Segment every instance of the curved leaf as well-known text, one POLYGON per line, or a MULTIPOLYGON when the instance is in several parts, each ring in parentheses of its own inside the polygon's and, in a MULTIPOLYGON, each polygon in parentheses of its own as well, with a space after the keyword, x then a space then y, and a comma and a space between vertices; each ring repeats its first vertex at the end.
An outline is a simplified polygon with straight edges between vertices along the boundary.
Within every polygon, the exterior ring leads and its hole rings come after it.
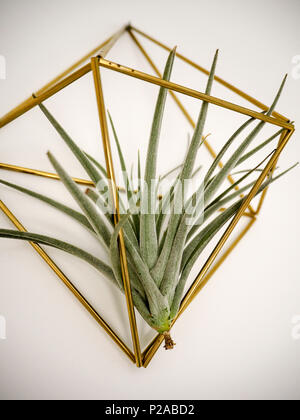
POLYGON ((95 233, 93 228, 86 217, 81 213, 76 211, 69 207, 62 204, 57 201, 50 198, 44 195, 37 193, 33 191, 17 185, 0 179, 0 183, 15 189, 28 195, 38 199, 48 204, 64 213, 68 215, 80 223, 94 233, 95 233))
MULTIPOLYGON (((126 242, 126 246, 131 257, 137 274, 145 291, 148 300, 151 313, 152 316, 155 316, 162 312, 165 308, 169 308, 165 298, 161 294, 150 274, 148 266, 146 265, 141 256, 138 249, 133 245, 131 241, 127 238, 126 242)), ((119 232, 124 226, 127 222, 129 216, 127 215, 121 219, 116 227, 111 239, 110 248, 112 257, 115 261, 112 261, 116 273, 118 272, 117 261, 117 244, 119 232)))
POLYGON ((42 103, 39 106, 41 110, 52 125, 59 134, 66 144, 70 149, 81 164, 95 185, 102 180, 102 176, 99 173, 91 163, 85 154, 70 137, 63 128, 48 110, 42 103))
POLYGON ((51 163, 58 174, 60 176, 61 180, 87 217, 92 226, 93 226, 94 230, 103 244, 108 249, 111 235, 105 223, 102 219, 96 207, 81 190, 77 185, 66 172, 50 152, 47 153, 47 154, 51 163))
POLYGON ((5 229, 0 229, 0 237, 14 239, 18 239, 38 243, 56 248, 82 259, 91 265, 108 278, 116 284, 116 280, 110 267, 98 258, 83 250, 66 242, 48 236, 27 232, 22 232, 13 230, 5 229))
MULTIPOLYGON (((149 268, 152 268, 157 259, 158 245, 155 218, 155 214, 150 210, 155 202, 154 192, 152 187, 152 183, 156 178, 157 154, 163 116, 168 89, 161 87, 159 93, 156 105, 151 131, 148 148, 147 155, 145 173, 144 179, 145 183, 146 191, 143 191, 142 198, 142 210, 140 220, 140 247, 142 256, 149 268)), ((175 54, 175 49, 173 49, 169 55, 163 75, 163 80, 170 80, 175 54)))

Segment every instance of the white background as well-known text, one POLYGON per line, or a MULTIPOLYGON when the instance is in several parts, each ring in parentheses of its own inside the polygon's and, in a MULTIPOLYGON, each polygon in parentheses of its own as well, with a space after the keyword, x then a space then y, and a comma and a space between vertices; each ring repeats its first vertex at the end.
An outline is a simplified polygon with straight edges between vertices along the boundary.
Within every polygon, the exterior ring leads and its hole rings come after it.
MULTIPOLYGON (((299 238, 299 168, 272 187, 256 224, 173 329, 173 333, 177 346, 173 352, 160 350, 147 369, 138 369, 129 362, 43 262, 25 242, 0 240, 0 314, 6 318, 8 339, 0 341, 0 398, 169 399, 300 398, 300 341, 292 338, 292 317, 300 315, 299 238)), ((0 115, 5 113, 128 21, 170 46, 178 45, 178 51, 208 68, 215 49, 221 48, 217 74, 266 103, 270 103, 285 72, 291 74, 277 110, 298 123, 299 119, 300 78, 292 78, 293 56, 300 55, 299 30, 300 4, 298 0, 205 1, 91 1, 0 0, 0 55, 5 56, 7 67, 6 80, 0 80, 0 115)), ((49 148, 73 175, 84 177, 84 173, 69 151, 38 110, 33 110, 0 131, 0 161, 39 169, 52 170, 45 154, 49 148)), ((138 81, 103 71, 106 101, 115 121, 126 158, 131 162, 135 161, 138 146, 144 155, 157 88, 138 81)), ((81 147, 103 160, 92 80, 90 75, 48 101, 47 105, 81 147)), ((96 254, 100 248, 94 239, 68 219, 45 205, 0 185, 0 197, 29 230, 63 238, 96 254)), ((123 297, 94 271, 75 258, 50 249, 49 254, 129 344, 130 337, 123 297)), ((190 129, 169 99, 160 148, 160 170, 166 170, 179 163, 186 146, 186 137, 190 129)), ((217 150, 244 118, 212 107, 206 128, 217 150)), ((48 194, 71 205, 73 201, 58 182, 1 170, 0 177, 48 194)), ((112 60, 149 72, 150 68, 125 34, 109 55, 112 60)), ((203 91, 206 78, 176 61, 172 80, 203 91)), ((285 168, 299 160, 299 137, 297 131, 280 160, 280 167, 285 168)), ((213 94, 243 105, 244 101, 216 85, 213 94)), ((166 53, 143 41, 162 69, 166 53)), ((195 119, 199 108, 198 102, 184 98, 185 103, 195 119)), ((153 334, 139 321, 143 346, 153 334)), ((0 227, 12 228, 4 215, 0 213, 0 227)), ((198 162, 209 158, 203 150, 198 162)), ((195 275, 203 263, 203 258, 195 269, 195 275)))

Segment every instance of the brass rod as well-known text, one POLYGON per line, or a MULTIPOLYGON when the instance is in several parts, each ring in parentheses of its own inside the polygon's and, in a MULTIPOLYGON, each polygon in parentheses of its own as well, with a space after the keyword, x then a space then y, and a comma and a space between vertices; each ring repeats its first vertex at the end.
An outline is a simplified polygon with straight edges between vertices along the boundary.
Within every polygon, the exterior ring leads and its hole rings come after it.
POLYGON ((242 215, 244 216, 252 219, 255 219, 255 215, 251 212, 251 213, 246 212, 242 215))
POLYGON ((22 106, 18 107, 10 112, 0 119, 0 129, 6 125, 22 115, 44 101, 52 96, 75 81, 79 79, 92 70, 89 63, 56 84, 38 96, 31 99, 25 102, 22 106))
MULTIPOLYGON (((116 226, 120 222, 119 206, 119 201, 112 156, 107 124, 106 115, 103 92, 99 66, 99 58, 94 56, 91 60, 91 66, 94 79, 95 88, 99 117, 100 127, 102 135, 103 147, 105 156, 108 180, 109 180, 110 188, 114 204, 114 222, 116 226)), ((122 228, 119 233, 119 242, 121 266, 128 313, 132 339, 137 367, 142 367, 142 359, 139 339, 133 302, 127 262, 125 243, 122 228)))
POLYGON ((103 57, 105 57, 115 44, 126 31, 128 26, 129 25, 124 25, 121 29, 114 34, 104 45, 103 43, 103 47, 99 48, 98 50, 94 50, 91 55, 90 53, 87 58, 87 59, 91 59, 93 56, 97 56, 100 55, 103 57))
POLYGON ((294 129, 293 125, 283 120, 268 116, 259 112, 243 107, 216 97, 211 96, 175 83, 170 82, 137 70, 112 62, 100 57, 99 62, 100 66, 153 84, 164 87, 170 90, 176 91, 183 94, 224 108, 265 122, 290 130, 294 129))
POLYGON ((158 334, 154 340, 150 343, 150 346, 148 346, 145 352, 144 354, 143 352, 143 367, 146 368, 147 368, 152 359, 156 353, 163 342, 164 341, 164 337, 162 334, 158 334))
MULTIPOLYGON (((152 83, 178 92, 224 108, 245 115, 252 117, 289 130, 293 130, 293 125, 282 120, 267 116, 255 111, 212 96, 207 95, 198 91, 179 85, 139 71, 104 59, 101 56, 98 63, 105 68, 128 75, 132 77, 152 83)), ((31 101, 22 108, 8 114, 0 120, 0 128, 4 126, 15 119, 55 94, 67 86, 91 71, 91 65, 89 63, 54 86, 39 96, 37 97, 33 97, 31 101)))
POLYGON ((82 64, 95 54, 111 40, 111 37, 102 43, 90 53, 86 55, 79 60, 70 67, 53 79, 39 90, 35 92, 35 96, 38 96, 47 91, 47 90, 55 85, 74 71, 82 64))
MULTIPOLYGON (((34 249, 43 259, 54 272, 82 305, 113 340, 118 346, 129 358, 132 362, 136 361, 134 355, 126 345, 117 335, 106 322, 97 312, 92 306, 64 274, 56 264, 48 255, 41 246, 33 242, 29 242, 34 249)), ((28 232, 25 228, 4 203, 0 199, 0 208, 3 212, 15 226, 19 231, 24 232, 28 232)))
MULTIPOLYGON (((0 169, 1 169, 18 172, 37 176, 44 177, 56 180, 60 180, 60 177, 55 173, 29 168, 22 167, 14 165, 2 163, 0 163, 0 169)), ((72 176, 72 180, 78 184, 84 185, 87 186, 93 186, 94 188, 95 184, 92 182, 94 181, 73 177, 72 176)), ((117 186, 119 192, 125 192, 125 187, 121 187, 117 186)))
MULTIPOLYGON (((55 173, 48 172, 30 168, 27 168, 10 164, 0 163, 0 169, 8 170, 23 173, 49 178, 57 180, 60 180, 59 176, 55 173)), ((72 180, 77 183, 83 185, 94 186, 94 184, 92 181, 74 177, 72 177, 72 180)))
MULTIPOLYGON (((108 52, 115 43, 126 30, 126 25, 124 27, 99 45, 79 60, 48 83, 35 93, 36 98, 37 97, 43 94, 55 85, 59 84, 60 81, 68 76, 73 71, 86 61, 99 52, 100 49, 104 47, 104 50, 101 52, 103 56, 108 52)), ((32 97, 30 97, 24 101, 0 119, 0 128, 24 113, 23 110, 29 110, 33 106, 35 106, 32 97)), ((80 75, 80 70, 75 73, 80 75)))
MULTIPOLYGON (((146 59, 159 78, 163 78, 161 73, 145 49, 129 28, 127 29, 130 36, 133 41, 146 59)), ((170 91, 170 94, 174 101, 193 129, 195 129, 196 125, 194 121, 190 115, 187 110, 177 96, 173 91, 170 91)), ((206 148, 214 160, 218 156, 210 144, 203 135, 202 139, 206 148)), ((228 175, 228 179, 231 184, 234 184, 235 182, 232 176, 228 175)), ((253 208, 249 205, 249 210, 252 214, 255 212, 253 208)), ((223 163, 220 161, 218 165, 221 168, 223 168, 223 163)), ((236 190, 240 189, 236 186, 236 190)))
MULTIPOLYGON (((3 163, 0 163, 0 169, 23 173, 37 176, 44 177, 56 180, 60 180, 59 176, 55 173, 29 168, 3 163)), ((94 181, 73 177, 72 176, 72 180, 78 184, 90 186, 94 186, 96 185, 92 182, 94 181)), ((118 186, 118 191, 123 192, 125 192, 125 188, 123 187, 118 186)), ((132 192, 137 193, 137 189, 132 192)), ((157 199, 160 199, 160 196, 158 195, 157 199)))
MULTIPOLYGON (((219 83, 238 95, 259 108, 264 111, 266 111, 269 109, 266 105, 254 98, 249 95, 238 88, 227 82, 221 78, 215 75, 215 80, 219 83)), ((158 41, 152 37, 132 26, 126 29, 131 29, 154 43, 159 46, 168 51, 172 50, 164 44, 158 41)), ((209 71, 177 52, 176 51, 176 56, 188 64, 205 74, 209 76, 209 71)), ((288 118, 282 115, 275 111, 274 111, 272 115, 277 118, 288 122, 289 120, 288 118)))
MULTIPOLYGON (((269 187, 268 187, 264 189, 261 196, 256 210, 254 214, 257 215, 260 213, 261 209, 266 197, 269 187)), ((274 162, 274 165, 270 172, 270 174, 271 176, 274 172, 277 165, 278 159, 274 162)), ((285 132, 283 132, 280 137, 278 145, 283 141, 285 136, 285 132)))
POLYGON ((143 361, 143 367, 146 367, 148 366, 145 366, 145 362, 147 359, 148 358, 147 355, 152 347, 156 341, 161 335, 162 334, 156 334, 154 338, 151 341, 145 348, 142 353, 143 361))

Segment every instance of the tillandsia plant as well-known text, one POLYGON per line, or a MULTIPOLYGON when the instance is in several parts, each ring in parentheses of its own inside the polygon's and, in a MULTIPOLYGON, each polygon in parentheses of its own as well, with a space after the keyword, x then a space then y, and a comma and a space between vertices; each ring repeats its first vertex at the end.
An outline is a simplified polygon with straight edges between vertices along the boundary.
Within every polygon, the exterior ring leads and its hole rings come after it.
MULTIPOLYGON (((54 207, 77 221, 97 238, 110 257, 110 266, 97 257, 69 243, 41 234, 0 229, 0 237, 20 239, 50 246, 79 257, 91 265, 123 292, 124 288, 121 271, 118 238, 122 228, 125 243, 133 301, 136 308, 147 323, 165 337, 165 349, 171 349, 174 345, 170 333, 170 327, 179 310, 186 283, 192 268, 205 248, 226 223, 236 214, 243 203, 242 193, 249 191, 255 182, 244 183, 250 175, 259 170, 266 159, 250 170, 236 172, 241 174, 240 178, 230 187, 222 189, 225 179, 241 164, 261 150, 282 134, 280 130, 251 150, 247 150, 266 123, 262 121, 258 122, 250 132, 249 128, 256 122, 254 118, 248 119, 226 142, 195 190, 188 195, 184 186, 200 170, 194 168, 197 154, 204 141, 203 133, 209 105, 206 101, 202 103, 195 129, 182 164, 172 170, 177 172, 176 179, 162 197, 158 197, 159 185, 166 176, 157 177, 157 164, 159 140, 168 89, 161 87, 159 91, 152 124, 145 165, 144 176, 141 180, 141 161, 138 153, 137 175, 138 181, 134 182, 133 175, 128 174, 127 167, 111 116, 108 114, 117 148, 124 179, 126 198, 120 192, 119 197, 121 218, 118 224, 114 225, 112 213, 114 209, 107 194, 109 182, 106 171, 99 162, 79 148, 44 105, 40 103, 40 109, 80 163, 95 186, 83 192, 53 155, 48 151, 48 157, 60 179, 81 209, 81 213, 46 196, 0 179, 1 183, 42 201, 54 207), (223 167, 219 165, 226 153, 230 155, 223 167), (239 140, 247 128, 249 133, 239 140), (225 205, 229 205, 225 211, 219 212, 225 205)), ((207 96, 211 94, 218 54, 218 50, 214 57, 205 92, 207 96)), ((168 57, 162 79, 170 80, 175 54, 175 48, 168 57)), ((275 176, 271 174, 259 189, 258 194, 273 182, 293 168, 289 169, 275 176)), ((276 106, 285 83, 285 77, 273 102, 266 114, 271 115, 276 106)))

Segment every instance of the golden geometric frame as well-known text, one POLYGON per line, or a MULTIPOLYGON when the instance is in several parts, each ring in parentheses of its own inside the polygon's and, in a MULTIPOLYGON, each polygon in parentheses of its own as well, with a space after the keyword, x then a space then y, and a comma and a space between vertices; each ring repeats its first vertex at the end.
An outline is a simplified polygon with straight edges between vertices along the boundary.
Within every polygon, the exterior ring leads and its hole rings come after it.
MULTIPOLYGON (((207 283, 211 277, 253 225, 264 201, 267 190, 263 192, 256 210, 251 206, 251 202, 265 179, 274 170, 279 157, 295 130, 289 119, 274 111, 270 117, 261 113, 162 79, 160 72, 136 36, 138 34, 166 50, 171 51, 167 46, 141 31, 128 24, 121 29, 34 94, 0 119, 0 129, 6 125, 91 71, 93 76, 108 177, 111 181, 111 191, 116 209, 114 222, 117 223, 119 219, 118 197, 106 117, 100 71, 101 67, 127 75, 169 89, 170 94, 192 127, 195 127, 195 123, 176 95, 177 92, 283 128, 284 130, 281 136, 277 147, 249 193, 245 198, 243 203, 183 298, 179 312, 173 322, 172 326, 193 300, 207 283), (157 75, 153 76, 121 65, 105 59, 106 55, 125 31, 129 34, 131 38, 157 75), (247 225, 216 263, 215 260, 242 217, 246 217, 250 219, 247 225), (91 61, 82 67, 78 67, 88 60, 91 61)), ((119 238, 120 259, 133 346, 133 353, 128 347, 97 312, 48 255, 41 246, 30 241, 30 244, 69 289, 78 300, 128 357, 134 363, 139 367, 147 367, 163 341, 163 336, 158 334, 145 349, 141 351, 127 267, 126 252, 122 231, 120 231, 119 238)), ((215 75, 216 81, 263 111, 269 110, 267 106, 215 75)), ((26 168, 10 164, 0 163, 0 168, 56 179, 60 178, 55 174, 39 170, 26 168)), ((0 208, 19 231, 27 231, 24 227, 5 204, 0 199, 0 208)), ((206 75, 210 74, 207 70, 177 52, 177 57, 206 75)), ((75 182, 85 185, 93 185, 92 181, 76 178, 72 178, 75 182)), ((205 145, 213 158, 217 156, 208 141, 204 139, 205 145)), ((235 183, 232 178, 228 177, 230 182, 235 183)))

